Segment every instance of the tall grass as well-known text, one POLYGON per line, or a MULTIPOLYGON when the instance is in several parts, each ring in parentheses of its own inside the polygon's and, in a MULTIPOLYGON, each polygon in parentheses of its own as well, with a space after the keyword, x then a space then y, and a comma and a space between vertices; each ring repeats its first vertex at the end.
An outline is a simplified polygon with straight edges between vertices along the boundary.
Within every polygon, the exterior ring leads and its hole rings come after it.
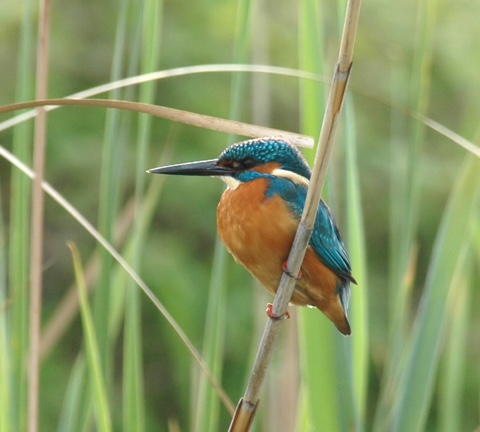
MULTIPOLYGON (((475 18, 480 9, 473 0, 467 4, 409 3, 401 6, 364 3, 351 84, 324 195, 338 221, 351 258, 355 279, 349 313, 353 330, 352 338, 344 339, 318 311, 293 309, 294 318, 285 324, 295 337, 283 330, 253 428, 302 431, 393 430, 398 431, 473 430, 480 425, 477 331, 480 325, 477 315, 480 253, 480 159, 454 143, 455 136, 443 137, 420 120, 424 115, 457 132, 475 151, 479 146, 467 138, 478 135, 478 85, 469 72, 479 67, 477 59, 469 55, 469 40, 480 40, 475 18), (459 57, 466 63, 462 68, 451 67, 459 57)), ((237 138, 139 115, 90 107, 63 107, 48 114, 46 179, 81 211, 147 283, 200 352, 215 377, 233 402, 241 397, 259 339, 254 322, 265 323, 264 305, 253 299, 252 279, 230 259, 215 234, 215 209, 221 187, 210 179, 150 179, 144 171, 160 163, 212 158, 237 138)), ((141 73, 193 64, 262 62, 313 73, 316 80, 271 74, 253 82, 248 72, 192 73, 113 91, 107 97, 165 105, 319 136, 327 89, 325 83, 333 72, 345 4, 305 0, 296 5, 248 1, 165 4, 154 0, 139 2, 120 0, 108 9, 100 4, 52 6, 50 65, 50 94, 55 97, 141 73), (95 43, 87 38, 95 26, 95 43)), ((41 275, 44 287, 42 321, 46 330, 52 321, 63 325, 41 364, 39 430, 77 431, 100 430, 226 430, 231 416, 231 403, 221 399, 206 374, 162 315, 140 291, 136 282, 73 218, 46 199, 41 275), (66 305, 60 299, 72 284, 82 300, 68 307, 74 321, 54 321, 66 305), (73 261, 65 244, 70 239, 79 246, 73 261)), ((26 431, 27 423, 30 255, 31 180, 3 159, 0 168, 0 432, 26 431)), ((24 0, 21 14, 0 18, 19 29, 9 59, 18 64, 16 73, 3 73, 2 100, 33 100, 36 6, 24 0)), ((2 133, 2 139, 25 164, 32 165, 32 124, 28 120, 2 133)))
MULTIPOLYGON (((8 298, 15 298, 8 311, 4 309, 2 315, 6 328, 10 327, 8 338, 11 347, 3 353, 11 352, 12 360, 9 368, 4 371, 2 382, 11 389, 17 389, 9 391, 6 413, 10 413, 10 421, 5 424, 5 430, 14 429, 25 430, 27 423, 27 376, 25 372, 25 368, 28 351, 28 307, 29 267, 30 219, 30 204, 31 181, 18 171, 12 171, 9 198, 10 208, 10 224, 4 232, 8 233, 9 243, 3 243, 4 250, 8 257, 7 263, 2 264, 5 270, 4 277, 5 286, 10 288, 4 292, 4 302, 9 303, 8 298)), ((34 16, 35 9, 33 1, 24 1, 22 5, 22 16, 19 37, 19 44, 18 69, 15 98, 18 100, 34 98, 34 70, 33 60, 35 51, 34 16)), ((13 129, 12 152, 26 163, 31 164, 32 150, 30 145, 32 138, 32 123, 25 123, 13 129)), ((9 419, 7 414, 5 420, 9 419)))

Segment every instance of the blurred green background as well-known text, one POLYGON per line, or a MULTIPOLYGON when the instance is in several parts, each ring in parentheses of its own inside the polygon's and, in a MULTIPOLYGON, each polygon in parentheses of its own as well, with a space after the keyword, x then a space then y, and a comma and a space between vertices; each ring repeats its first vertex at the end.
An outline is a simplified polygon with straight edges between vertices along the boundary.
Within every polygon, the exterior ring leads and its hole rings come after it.
MULTIPOLYGON (((477 311, 480 305, 480 159, 419 121, 422 114, 475 143, 479 137, 480 2, 474 1, 393 2, 364 1, 358 33, 350 88, 324 195, 345 235, 359 286, 352 288, 353 337, 345 341, 317 311, 292 309, 293 319, 286 323, 270 369, 254 428, 264 431, 426 430, 430 431, 477 430, 480 426, 480 320, 477 311)), ((243 393, 265 321, 264 306, 271 298, 221 249, 216 236, 216 206, 224 186, 211 178, 153 178, 143 172, 157 165, 216 157, 228 144, 244 139, 132 113, 86 107, 64 107, 49 113, 45 178, 89 220, 132 264, 206 359, 235 406, 243 393), (122 219, 124 235, 113 234, 122 219)), ((219 1, 67 1, 51 4, 48 95, 56 99, 114 80, 147 72, 199 65, 218 65, 217 72, 191 73, 112 91, 98 97, 145 102, 319 136, 326 94, 337 57, 345 7, 344 2, 219 1), (225 72, 220 64, 263 64, 316 73, 317 81, 287 75, 225 72)), ((231 416, 215 395, 184 344, 152 303, 72 216, 47 197, 45 212, 43 335, 58 329, 59 335, 45 350, 41 378, 41 431, 100 431, 95 395, 91 393, 91 370, 85 358, 85 335, 78 308, 67 309, 71 322, 55 320, 65 308, 64 297, 76 292, 72 260, 66 241, 77 243, 85 268, 94 261, 97 270, 88 283, 95 293, 90 297, 109 408, 113 430, 226 430, 231 416)), ((29 221, 30 182, 3 158, 0 162, 0 266, 1 394, 5 408, 0 431, 26 430, 26 387, 29 221)), ((7 0, 0 4, 0 105, 34 99, 39 6, 36 2, 7 0)), ((1 130, 0 145, 32 165, 33 120, 1 130)), ((305 150, 306 157, 313 163, 314 150, 305 150)), ((13 116, 2 114, 2 122, 13 116)))

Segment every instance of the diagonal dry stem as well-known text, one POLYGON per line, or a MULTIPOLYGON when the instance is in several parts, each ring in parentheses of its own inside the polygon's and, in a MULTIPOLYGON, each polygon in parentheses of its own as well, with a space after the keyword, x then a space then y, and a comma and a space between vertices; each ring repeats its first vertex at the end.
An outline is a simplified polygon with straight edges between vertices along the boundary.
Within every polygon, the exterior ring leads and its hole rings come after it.
MULTIPOLYGON (((287 263, 291 274, 298 274, 311 236, 333 145, 351 71, 354 44, 360 11, 361 0, 350 0, 347 6, 346 17, 338 60, 331 85, 317 151, 311 182, 302 216, 287 263)), ((270 360, 274 344, 281 327, 283 320, 273 320, 269 319, 266 325, 249 382, 244 397, 240 400, 230 426, 230 432, 244 432, 249 430, 255 414, 259 399, 259 394, 270 360)), ((284 274, 281 280, 273 306, 273 315, 282 317, 285 313, 293 291, 295 283, 294 279, 284 274)))
POLYGON ((50 106, 92 106, 135 111, 194 126, 212 130, 224 132, 233 135, 240 135, 249 137, 270 136, 281 136, 296 145, 310 148, 313 147, 314 142, 312 138, 307 136, 285 131, 214 117, 167 107, 143 103, 117 100, 95 99, 50 99, 48 100, 39 100, 20 103, 0 107, 0 114, 27 108, 50 106))

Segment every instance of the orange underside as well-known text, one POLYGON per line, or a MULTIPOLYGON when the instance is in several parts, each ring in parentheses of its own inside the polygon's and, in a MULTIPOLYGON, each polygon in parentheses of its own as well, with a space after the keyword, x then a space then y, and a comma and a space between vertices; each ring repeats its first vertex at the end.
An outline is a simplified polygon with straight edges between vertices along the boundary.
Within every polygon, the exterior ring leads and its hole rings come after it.
MULTIPOLYGON (((282 265, 287 259, 298 224, 282 199, 278 195, 268 200, 264 195, 269 182, 265 178, 241 184, 236 190, 227 189, 224 193, 218 207, 217 215, 219 232, 221 238, 229 252, 257 278, 273 295, 276 291, 282 275, 282 265)), ((343 282, 338 276, 322 263, 314 250, 308 247, 302 267, 302 276, 296 284, 291 303, 302 306, 314 306, 321 310, 337 327, 343 334, 350 334, 350 327, 337 292, 337 285, 343 282)))

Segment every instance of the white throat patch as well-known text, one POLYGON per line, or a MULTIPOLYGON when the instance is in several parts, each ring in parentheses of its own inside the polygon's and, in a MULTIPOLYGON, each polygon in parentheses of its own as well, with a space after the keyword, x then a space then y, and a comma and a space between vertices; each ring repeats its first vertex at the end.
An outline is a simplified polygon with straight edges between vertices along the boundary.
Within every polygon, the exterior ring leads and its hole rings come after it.
POLYGON ((218 178, 224 182, 225 182, 228 188, 232 190, 235 190, 241 183, 240 181, 232 177, 228 176, 219 176, 218 178))

